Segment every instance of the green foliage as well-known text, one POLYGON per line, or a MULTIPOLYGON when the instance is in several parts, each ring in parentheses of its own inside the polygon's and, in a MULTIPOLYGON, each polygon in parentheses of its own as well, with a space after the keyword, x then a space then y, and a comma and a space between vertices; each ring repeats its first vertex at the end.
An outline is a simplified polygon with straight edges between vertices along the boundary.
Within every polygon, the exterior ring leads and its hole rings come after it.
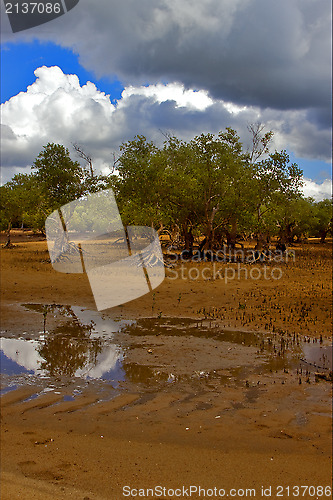
POLYGON ((215 227, 225 224, 232 219, 236 206, 240 217, 242 205, 246 204, 245 188, 246 180, 250 180, 250 170, 246 163, 246 158, 242 151, 242 146, 235 131, 228 129, 216 137, 211 134, 202 134, 187 143, 171 136, 159 150, 143 136, 139 136, 123 145, 121 149, 122 154, 118 162, 119 166, 118 174, 113 175, 111 183, 114 186, 122 215, 127 223, 152 225, 156 227, 176 225, 185 233, 189 227, 196 227, 208 235, 214 232, 215 227))
POLYGON ((164 216, 160 204, 160 183, 163 173, 163 164, 160 162, 158 149, 151 142, 147 142, 146 138, 142 136, 138 136, 133 140, 123 144, 121 147, 122 154, 119 160, 119 175, 114 175, 110 177, 108 185, 113 188, 117 196, 117 200, 122 214, 124 224, 150 225, 164 216))
MULTIPOLYGON (((143 136, 138 136, 120 146, 121 155, 117 162, 118 171, 107 177, 94 175, 92 160, 80 148, 76 149, 88 165, 82 166, 71 159, 67 147, 49 142, 36 159, 33 166, 34 172, 29 175, 18 174, 1 189, 0 223, 3 230, 21 224, 38 229, 43 229, 47 215, 61 206, 90 193, 110 187, 114 190, 124 225, 146 225, 171 231, 177 230, 184 236, 191 228, 194 235, 205 235, 208 247, 226 240, 233 245, 238 237, 256 233, 258 240, 271 236, 277 236, 287 241, 310 236, 320 236, 323 242, 327 234, 332 231, 332 207, 329 199, 317 203, 310 199, 304 199, 300 191, 302 184, 302 171, 297 165, 291 162, 286 151, 270 153, 268 148, 273 132, 262 133, 264 127, 258 124, 249 129, 253 136, 252 152, 245 152, 236 131, 230 128, 217 134, 202 134, 189 141, 182 141, 175 137, 168 137, 160 149, 143 136)), ((103 196, 93 207, 93 213, 82 213, 82 207, 71 215, 78 228, 98 230, 98 224, 103 222, 103 196)))
POLYGON ((301 194, 300 189, 302 185, 302 171, 295 163, 291 164, 288 154, 284 151, 279 152, 275 151, 265 159, 253 165, 253 181, 251 185, 251 198, 254 210, 253 211, 252 227, 257 235, 258 241, 262 239, 264 235, 271 235, 279 227, 278 220, 280 214, 281 208, 289 206, 290 203, 300 198, 301 194))
POLYGON ((81 167, 79 163, 71 160, 68 149, 59 144, 48 143, 37 157, 32 167, 34 171, 32 174, 18 174, 10 181, 1 187, 0 226, 2 230, 6 229, 8 233, 8 240, 10 244, 10 237, 9 233, 12 226, 24 226, 43 231, 46 217, 54 210, 65 204, 78 198, 85 194, 103 189, 106 185, 106 178, 102 176, 94 176, 91 168, 81 167))
POLYGON ((318 202, 315 206, 315 216, 316 220, 313 228, 316 234, 321 237, 321 241, 324 242, 327 234, 330 233, 332 236, 332 203, 330 199, 326 199, 318 202))
POLYGON ((275 225, 277 232, 281 239, 291 242, 295 240, 300 241, 304 238, 313 237, 320 237, 323 243, 327 234, 332 232, 332 205, 330 200, 326 199, 322 201, 316 202, 311 198, 304 198, 300 197, 288 200, 277 205, 274 213, 275 217, 275 225))
POLYGON ((48 143, 43 150, 38 156, 33 164, 32 168, 36 170, 36 178, 40 184, 41 189, 44 195, 48 198, 50 209, 55 209, 80 197, 87 192, 86 183, 89 174, 86 168, 81 167, 79 163, 71 160, 68 149, 60 144, 48 143))
POLYGON ((271 232, 278 227, 275 211, 279 203, 283 203, 299 198, 302 172, 295 164, 290 164, 286 151, 276 152, 255 164, 253 160, 268 152, 268 144, 272 136, 271 132, 257 137, 254 145, 255 153, 245 153, 237 133, 231 127, 216 135, 203 133, 187 143, 171 136, 160 149, 141 135, 122 145, 118 173, 110 177, 110 184, 114 187, 122 216, 126 224, 143 224, 152 225, 157 228, 178 226, 183 235, 192 227, 207 237, 209 246, 216 239, 226 238, 229 243, 234 244, 239 233, 254 232, 271 232))
POLYGON ((36 229, 40 229, 43 225, 44 214, 43 212, 47 205, 46 201, 42 194, 39 183, 34 175, 20 174, 16 174, 13 179, 0 188, 1 195, 0 218, 1 229, 5 229, 14 225, 19 226, 24 225, 36 229))

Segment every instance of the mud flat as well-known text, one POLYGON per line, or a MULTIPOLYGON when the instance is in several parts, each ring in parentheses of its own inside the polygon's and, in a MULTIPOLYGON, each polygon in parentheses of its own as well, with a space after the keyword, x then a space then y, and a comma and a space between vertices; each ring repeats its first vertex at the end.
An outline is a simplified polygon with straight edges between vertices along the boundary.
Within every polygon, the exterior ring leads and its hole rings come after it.
MULTIPOLYGON (((160 485, 170 489, 194 486, 210 489, 238 490, 255 489, 257 497, 261 498, 261 488, 272 488, 272 499, 279 488, 307 485, 327 487, 331 485, 331 384, 315 375, 319 371, 329 374, 332 368, 330 300, 330 247, 317 245, 299 247, 296 261, 283 267, 284 277, 275 282, 241 279, 227 283, 222 279, 168 279, 151 294, 117 308, 100 313, 94 310, 93 298, 84 275, 62 275, 51 270, 44 241, 20 241, 13 250, 2 250, 1 403, 2 498, 41 498, 114 499, 125 498, 123 487, 148 489, 160 485)), ((194 491, 191 498, 201 498, 194 491)), ((166 491, 165 498, 173 498, 166 491)))

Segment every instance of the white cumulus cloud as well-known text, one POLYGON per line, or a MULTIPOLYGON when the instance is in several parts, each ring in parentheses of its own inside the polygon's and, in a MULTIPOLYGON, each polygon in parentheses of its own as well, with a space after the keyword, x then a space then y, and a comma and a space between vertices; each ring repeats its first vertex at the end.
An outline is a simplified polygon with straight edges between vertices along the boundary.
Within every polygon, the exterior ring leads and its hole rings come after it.
MULTIPOLYGON (((60 143, 71 149, 71 143, 78 143, 93 157, 95 169, 106 172, 113 161, 113 152, 117 154, 120 144, 138 134, 143 134, 149 139, 161 144, 164 139, 163 132, 171 133, 182 139, 188 140, 203 132, 216 133, 228 126, 237 130, 245 146, 251 141, 246 125, 260 121, 266 124, 268 130, 274 130, 274 148, 292 150, 295 155, 307 152, 316 145, 323 151, 328 129, 316 129, 308 119, 306 112, 301 110, 287 111, 268 109, 261 111, 259 107, 251 106, 241 106, 231 102, 212 98, 206 90, 191 89, 178 82, 126 87, 118 101, 112 102, 110 96, 101 91, 91 82, 81 85, 77 75, 64 73, 59 67, 43 67, 35 69, 36 81, 25 90, 1 105, 2 121, 2 182, 6 182, 16 173, 27 169, 45 145, 49 142, 60 143)), ((321 153, 323 159, 328 159, 328 154, 321 153)), ((318 197, 322 188, 318 189, 318 197)))
POLYGON ((213 100, 208 95, 208 91, 202 91, 186 90, 182 84, 174 83, 170 83, 166 85, 161 84, 146 86, 135 87, 131 86, 125 89, 122 94, 122 98, 126 99, 132 95, 140 95, 148 98, 152 98, 157 102, 175 101, 177 107, 186 107, 190 109, 204 110, 208 107, 213 104, 213 100))
POLYGON ((332 179, 327 179, 322 182, 317 183, 313 180, 306 178, 304 178, 303 192, 306 197, 311 197, 318 201, 323 199, 332 197, 332 179))

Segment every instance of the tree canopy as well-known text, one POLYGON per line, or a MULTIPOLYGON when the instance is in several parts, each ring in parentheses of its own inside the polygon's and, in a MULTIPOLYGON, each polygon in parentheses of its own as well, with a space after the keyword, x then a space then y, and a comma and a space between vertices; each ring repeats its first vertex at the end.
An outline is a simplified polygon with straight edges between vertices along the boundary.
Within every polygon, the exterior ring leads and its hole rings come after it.
POLYGON ((18 174, 1 188, 0 225, 10 233, 11 226, 24 226, 43 231, 46 217, 54 210, 67 203, 90 193, 109 187, 113 187, 124 225, 149 225, 160 231, 178 232, 183 238, 191 231, 206 238, 206 248, 226 242, 233 247, 239 239, 250 236, 257 238, 258 243, 275 236, 286 242, 309 236, 319 236, 323 242, 327 234, 332 233, 332 206, 329 199, 317 202, 302 195, 302 171, 295 163, 291 163, 286 150, 270 152, 269 148, 273 133, 263 131, 263 127, 259 124, 249 127, 252 137, 252 151, 245 151, 236 131, 229 127, 215 135, 210 133, 202 134, 189 141, 184 141, 169 135, 160 148, 140 135, 120 145, 120 155, 116 163, 117 169, 107 177, 94 174, 92 158, 79 146, 73 145, 78 156, 85 161, 84 165, 72 160, 68 149, 59 144, 48 143, 37 157, 33 165, 31 174, 18 174))
POLYGON ((86 194, 103 189, 106 185, 106 180, 104 176, 95 176, 91 166, 82 166, 70 158, 69 150, 60 144, 48 143, 39 154, 32 166, 32 174, 18 174, 10 181, 0 188, 1 197, 0 214, 0 226, 2 230, 6 229, 8 237, 7 246, 10 246, 10 231, 13 226, 20 227, 29 227, 35 230, 44 231, 45 221, 48 215, 54 210, 86 194))
MULTIPOLYGON (((261 129, 253 128, 255 135, 252 152, 245 151, 235 130, 228 128, 216 135, 210 134, 202 134, 187 142, 170 136, 159 149, 143 136, 138 136, 122 145, 117 171, 109 177, 109 185, 114 188, 122 217, 126 224, 140 224, 151 225, 158 229, 171 229, 176 225, 183 236, 191 229, 206 237, 208 247, 226 240, 228 244, 235 245, 237 238, 251 235, 256 236, 258 240, 272 236, 277 236, 284 240, 292 240, 301 227, 305 237, 315 230, 313 224, 308 227, 295 219, 292 225, 296 233, 286 231, 287 221, 282 217, 283 207, 295 204, 310 206, 315 205, 314 200, 305 200, 301 193, 302 181, 302 171, 295 163, 291 163, 287 152, 283 150, 269 153, 268 146, 272 136, 271 132, 260 136, 261 129)), ((303 216, 307 210, 301 210, 303 216)))

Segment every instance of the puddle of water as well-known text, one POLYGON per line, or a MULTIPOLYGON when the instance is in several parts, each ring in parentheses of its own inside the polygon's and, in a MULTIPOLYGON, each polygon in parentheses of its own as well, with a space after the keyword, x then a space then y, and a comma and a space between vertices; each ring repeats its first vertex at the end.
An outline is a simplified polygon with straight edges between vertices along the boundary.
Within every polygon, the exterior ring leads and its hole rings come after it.
POLYGON ((1 396, 7 393, 15 390, 19 388, 18 387, 17 385, 10 385, 5 387, 0 390, 0 396, 1 396))
POLYGON ((30 340, 1 337, 1 374, 9 376, 27 374, 41 377, 58 377, 91 379, 122 380, 124 375, 121 363, 123 352, 119 345, 115 344, 112 336, 123 327, 124 322, 116 322, 112 320, 104 320, 101 314, 76 307, 54 305, 46 306, 35 304, 25 304, 26 308, 41 313, 46 320, 44 326, 47 326, 50 314, 59 321, 59 325, 49 331, 45 327, 45 333, 39 336, 38 340, 30 340))
MULTIPOLYGON (((2 391, 10 390, 12 383, 29 383, 33 378, 44 379, 48 386, 46 390, 53 390, 66 381, 74 381, 79 388, 79 380, 97 380, 113 382, 113 387, 122 382, 151 385, 157 383, 166 385, 185 381, 199 382, 204 380, 208 384, 213 381, 225 384, 235 383, 244 385, 244 381, 251 375, 294 369, 301 363, 320 367, 326 370, 332 369, 332 347, 313 343, 303 343, 292 337, 273 335, 266 337, 258 333, 224 331, 213 323, 190 319, 168 318, 159 319, 153 318, 141 319, 136 322, 115 321, 96 311, 91 311, 80 307, 56 305, 25 304, 26 309, 40 313, 44 331, 35 339, 27 338, 28 333, 23 331, 20 338, 2 337, 1 342, 1 373, 9 384, 2 391), (218 366, 214 369, 202 367, 199 371, 190 366, 179 374, 169 366, 167 359, 154 365, 154 354, 150 364, 131 361, 129 354, 132 348, 144 352, 147 347, 144 343, 147 337, 155 347, 163 346, 167 337, 175 337, 169 340, 185 339, 197 341, 206 343, 213 342, 215 347, 222 347, 214 353, 217 363, 223 359, 229 363, 225 370, 218 366), (242 356, 246 356, 252 362, 242 363, 242 356), (142 342, 135 341, 136 337, 142 337, 142 342), (126 337, 127 341, 123 343, 121 339, 126 337)), ((247 402, 254 402, 259 394, 259 389, 249 387, 245 394, 247 402)), ((185 362, 189 356, 181 351, 177 354, 185 362)), ((73 396, 64 395, 64 401, 71 401, 76 395, 73 391, 73 396)))
POLYGON ((133 336, 141 336, 152 335, 157 337, 161 335, 165 336, 188 337, 188 336, 212 339, 224 342, 230 342, 250 346, 259 346, 263 336, 255 332, 224 331, 214 322, 196 320, 189 318, 163 318, 159 319, 151 318, 143 318, 132 324, 125 327, 123 331, 133 336))
POLYGON ((22 401, 23 403, 26 402, 36 399, 39 397, 40 393, 35 393, 33 394, 27 398, 22 401))
MULTIPOLYGON (((29 352, 30 350, 28 345, 26 346, 24 341, 10 339, 6 339, 2 338, 1 341, 0 362, 1 370, 1 374, 11 375, 33 373, 33 370, 28 368, 30 366, 30 362, 26 358, 20 362, 18 362, 19 357, 23 347, 27 347, 26 352, 29 352)), ((32 352, 36 353, 33 347, 32 352)))
POLYGON ((332 420, 333 416, 332 412, 313 412, 313 415, 321 416, 331 418, 332 420))
POLYGON ((64 395, 63 397, 63 401, 68 401, 66 402, 70 401, 74 401, 75 399, 75 397, 70 395, 64 395))
POLYGON ((304 355, 301 360, 306 364, 311 365, 319 370, 333 370, 332 353, 332 346, 327 346, 315 344, 308 343, 304 343, 302 350, 304 355))

